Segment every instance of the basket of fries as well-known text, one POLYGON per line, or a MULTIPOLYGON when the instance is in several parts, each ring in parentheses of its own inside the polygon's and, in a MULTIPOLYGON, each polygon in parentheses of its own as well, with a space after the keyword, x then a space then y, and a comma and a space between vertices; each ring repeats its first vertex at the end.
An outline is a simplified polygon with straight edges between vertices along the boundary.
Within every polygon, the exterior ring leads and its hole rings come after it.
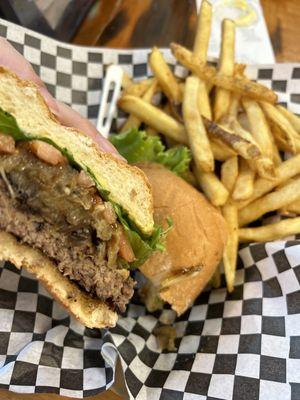
MULTIPOLYGON (((191 177, 193 184, 201 190, 213 205, 220 208, 228 224, 229 236, 223 259, 227 288, 230 293, 234 287, 238 248, 238 243, 271 241, 295 234, 300 233, 300 220, 297 216, 299 208, 300 187, 297 178, 300 166, 298 156, 300 148, 300 118, 278 103, 278 96, 272 89, 248 78, 246 74, 246 65, 235 62, 235 23, 228 19, 223 20, 220 58, 217 67, 206 61, 211 28, 212 8, 209 2, 203 1, 200 12, 193 52, 173 42, 170 46, 173 57, 188 71, 183 78, 178 78, 172 71, 158 48, 153 48, 149 57, 149 64, 153 77, 134 84, 126 74, 123 80, 123 92, 118 104, 121 109, 130 115, 119 131, 125 133, 128 129, 142 126, 148 135, 163 135, 169 148, 182 144, 188 146, 192 154, 191 177), (275 223, 262 225, 262 218, 265 214, 277 211, 280 216, 289 217, 275 223), (282 153, 289 153, 288 159, 283 162, 282 153)), ((214 287, 220 287, 220 272, 218 268, 213 280, 214 287)))
POLYGON ((300 156, 299 152, 300 118, 291 111, 300 113, 300 108, 296 101, 300 67, 296 65, 246 66, 235 62, 234 46, 236 33, 234 23, 228 20, 223 21, 220 61, 216 64, 208 62, 207 53, 212 14, 211 5, 203 0, 194 47, 191 51, 173 43, 170 49, 121 50, 79 47, 61 43, 5 21, 0 20, 0 35, 8 38, 33 65, 56 98, 67 103, 94 122, 97 116, 105 68, 112 63, 121 64, 125 72, 115 122, 117 135, 135 128, 143 129, 149 137, 158 137, 169 150, 185 145, 192 157, 184 176, 186 180, 204 194, 214 206, 220 209, 228 225, 229 237, 223 257, 223 265, 217 269, 209 287, 196 300, 191 308, 177 319, 168 307, 150 313, 138 297, 133 298, 126 312, 112 329, 104 331, 86 328, 68 316, 32 276, 8 263, 2 265, 0 281, 0 314, 1 318, 0 347, 0 388, 25 393, 54 393, 78 398, 95 395, 108 389, 114 383, 118 356, 120 360, 128 396, 139 399, 260 399, 296 399, 300 397, 299 381, 300 359, 299 347, 300 311, 300 243, 296 235, 300 230, 300 156), (164 327, 165 339, 172 340, 168 351, 159 347, 156 331, 164 327), (274 93, 275 81, 283 83, 281 92, 274 93), (168 323, 172 325, 172 338, 168 333, 168 323))

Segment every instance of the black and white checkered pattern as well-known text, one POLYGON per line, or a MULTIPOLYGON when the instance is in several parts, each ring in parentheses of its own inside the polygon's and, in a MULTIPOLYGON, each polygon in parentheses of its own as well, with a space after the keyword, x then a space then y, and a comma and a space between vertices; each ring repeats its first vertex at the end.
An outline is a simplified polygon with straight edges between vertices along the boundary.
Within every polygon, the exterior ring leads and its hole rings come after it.
MULTIPOLYGON (((177 351, 160 352, 152 331, 172 312, 168 309, 149 315, 137 298, 132 301, 126 314, 110 332, 87 329, 68 317, 66 313, 26 271, 20 272, 8 262, 1 268, 0 287, 0 387, 19 392, 51 392, 69 396, 82 397, 102 392, 113 383, 116 357, 120 354, 127 387, 132 397, 138 399, 169 399, 202 400, 206 399, 237 400, 300 399, 300 241, 295 239, 245 246, 240 250, 235 291, 230 295, 223 288, 204 292, 196 301, 193 307, 175 322, 177 351)), ((150 50, 113 50, 78 47, 60 43, 4 21, 0 21, 0 35, 6 37, 29 60, 56 97, 70 105, 92 121, 96 119, 105 68, 112 63, 121 64, 133 78, 143 78, 152 74, 146 62, 150 50)), ((286 104, 291 110, 300 114, 300 66, 291 64, 260 67, 251 67, 247 70, 251 77, 276 90, 282 103, 286 104)), ((175 63, 167 50, 165 55, 180 76, 185 70, 175 63)), ((124 116, 119 110, 117 117, 118 124, 124 116)))
POLYGON ((80 397, 92 395, 109 387, 113 381, 113 364, 107 365, 100 352, 103 342, 100 331, 87 329, 76 321, 69 318, 67 313, 51 298, 46 290, 24 270, 20 271, 8 262, 1 268, 0 287, 0 361, 1 365, 0 374, 0 387, 14 391, 39 393, 43 392, 80 397))

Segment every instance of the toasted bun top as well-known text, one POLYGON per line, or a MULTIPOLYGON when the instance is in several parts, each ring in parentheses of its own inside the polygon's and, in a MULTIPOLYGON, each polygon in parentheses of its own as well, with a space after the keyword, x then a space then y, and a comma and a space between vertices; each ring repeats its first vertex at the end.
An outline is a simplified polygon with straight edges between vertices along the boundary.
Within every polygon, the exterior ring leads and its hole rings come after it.
POLYGON ((108 199, 123 207, 128 214, 130 218, 144 234, 151 234, 153 230, 153 202, 149 184, 142 171, 135 167, 131 166, 108 153, 101 151, 91 138, 73 128, 62 126, 51 112, 36 87, 32 82, 22 80, 13 73, 0 66, 0 108, 14 116, 20 129, 28 134, 33 135, 37 138, 46 138, 54 143, 60 148, 66 148, 80 166, 94 176, 102 188, 110 192, 108 199))
POLYGON ((155 252, 140 269, 159 289, 160 297, 165 301, 171 304, 172 308, 180 315, 188 308, 207 284, 222 256, 227 234, 226 224, 219 211, 210 204, 203 195, 182 179, 160 165, 151 163, 139 163, 138 165, 146 174, 152 187, 154 202, 154 219, 156 224, 165 224, 168 216, 172 218, 174 225, 167 237, 165 253, 155 252))
POLYGON ((46 287, 53 297, 57 300, 77 319, 83 324, 90 328, 98 328, 111 327, 115 326, 118 317, 116 313, 111 310, 106 304, 98 299, 92 298, 67 277, 63 276, 54 263, 52 262, 38 250, 36 250, 26 245, 21 244, 11 235, 0 230, 0 260, 6 260, 11 262, 18 268, 24 267, 38 279, 46 287))

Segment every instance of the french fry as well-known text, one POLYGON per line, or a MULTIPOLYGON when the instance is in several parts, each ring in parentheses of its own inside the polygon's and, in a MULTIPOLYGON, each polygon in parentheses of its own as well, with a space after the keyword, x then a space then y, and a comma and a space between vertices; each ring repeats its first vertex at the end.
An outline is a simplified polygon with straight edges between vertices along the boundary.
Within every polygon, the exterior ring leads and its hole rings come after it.
POLYGON ((189 170, 185 172, 182 176, 189 184, 196 188, 197 188, 198 184, 196 178, 193 173, 193 172, 189 170))
POLYGON ((238 245, 238 215, 236 205, 228 201, 222 208, 222 212, 223 216, 227 223, 228 229, 228 237, 226 245, 224 250, 223 259, 227 289, 229 292, 233 292, 236 270, 237 259, 238 245))
POLYGON ((231 98, 230 97, 230 102, 228 107, 226 117, 225 115, 222 119, 222 123, 225 123, 229 125, 229 127, 231 123, 237 120, 238 113, 240 105, 240 96, 236 95, 233 94, 231 98))
POLYGON ((199 86, 199 81, 197 77, 191 76, 186 79, 183 103, 183 113, 184 121, 188 137, 189 143, 193 156, 194 161, 198 169, 200 169, 205 172, 212 172, 214 169, 214 159, 204 125, 199 111, 195 106, 197 103, 198 90, 199 86))
MULTIPOLYGON (((269 129, 271 133, 271 137, 270 137, 272 144, 272 160, 275 167, 277 167, 280 163, 281 165, 282 160, 280 155, 279 148, 277 147, 274 135, 273 129, 274 125, 270 124, 269 129)), ((274 174, 275 176, 275 172, 274 170, 274 174)), ((277 130, 277 127, 276 128, 277 130)))
POLYGON ((251 131, 249 121, 247 116, 245 112, 240 112, 237 117, 239 123, 242 127, 244 129, 249 132, 251 131))
POLYGON ((225 144, 218 140, 219 139, 210 138, 210 143, 211 147, 215 160, 221 161, 225 161, 230 158, 236 155, 237 153, 232 149, 225 144))
POLYGON ((201 115, 210 120, 212 119, 212 114, 209 97, 206 85, 204 81, 199 79, 198 80, 198 95, 197 104, 201 115))
POLYGON ((260 156, 262 155, 261 150, 258 144, 252 135, 240 125, 238 121, 235 119, 230 126, 230 127, 234 132, 236 134, 240 137, 249 142, 254 146, 256 147, 258 155, 256 156, 260 156))
POLYGON ((249 228, 241 228, 238 233, 240 242, 264 242, 276 240, 286 237, 290 235, 294 235, 300 233, 300 217, 296 217, 294 218, 286 219, 276 223, 265 225, 261 227, 249 228))
POLYGON ((253 193, 255 173, 249 166, 247 162, 243 159, 240 159, 239 171, 234 188, 232 195, 232 199, 236 201, 248 199, 253 193))
POLYGON ((260 148, 258 144, 251 134, 241 126, 237 119, 233 119, 229 125, 225 124, 224 126, 226 127, 228 126, 230 130, 231 130, 237 135, 241 138, 247 141, 253 145, 257 149, 256 152, 258 153, 257 156, 261 156, 261 152, 260 148))
POLYGON ((193 52, 201 61, 206 62, 207 53, 210 35, 211 31, 212 11, 212 6, 207 0, 203 0, 201 6, 197 25, 195 38, 194 43, 193 52))
POLYGON ((233 121, 230 125, 230 129, 226 126, 219 125, 203 117, 204 124, 210 136, 219 139, 234 150, 238 154, 243 158, 248 161, 252 169, 256 170, 260 176, 265 177, 269 179, 273 179, 275 172, 273 161, 262 156, 259 148, 255 141, 251 136, 249 132, 245 131, 237 121, 233 121))
POLYGON ((288 142, 286 136, 280 128, 276 125, 271 122, 271 124, 270 122, 272 134, 275 142, 276 147, 281 151, 288 152, 295 152, 296 144, 296 140, 293 141, 294 147, 291 146, 291 142, 288 142))
POLYGON ((126 132, 127 131, 134 127, 138 129, 141 123, 140 119, 132 114, 130 114, 127 119, 122 126, 120 130, 120 133, 126 132))
POLYGON ((127 89, 129 86, 133 84, 133 81, 132 80, 126 72, 127 71, 123 71, 123 73, 121 85, 122 89, 127 89))
POLYGON ((273 160, 263 156, 259 156, 256 158, 247 160, 249 165, 252 170, 257 172, 257 173, 261 178, 265 178, 269 180, 273 180, 275 177, 275 166, 273 160))
POLYGON ((295 148, 292 148, 290 143, 288 141, 285 134, 280 127, 271 122, 271 128, 274 140, 277 146, 278 150, 292 153, 295 152, 298 154, 300 151, 300 134, 299 136, 295 136, 294 139, 293 143, 295 146, 295 148))
POLYGON ((181 102, 182 98, 181 92, 179 84, 176 79, 168 65, 164 59, 162 54, 157 47, 154 47, 151 52, 149 59, 149 62, 152 70, 163 91, 171 102, 178 104, 181 102))
POLYGON ((256 148, 256 152, 257 154, 249 158, 246 157, 241 154, 243 158, 247 159, 251 168, 256 171, 262 177, 273 179, 275 171, 274 164, 271 158, 265 157, 262 153, 259 145, 251 133, 244 129, 238 121, 237 117, 239 108, 239 98, 236 96, 232 96, 231 103, 227 115, 222 118, 221 123, 226 127, 232 130, 235 134, 249 142, 256 148))
POLYGON ((297 132, 295 130, 292 125, 289 121, 276 107, 271 104, 264 102, 260 103, 268 119, 269 119, 276 125, 281 129, 281 131, 285 136, 287 142, 290 147, 292 152, 295 153, 296 151, 296 145, 295 141, 298 136, 297 132))
POLYGON ((239 171, 238 168, 238 156, 234 156, 224 161, 221 167, 221 181, 222 183, 228 191, 230 193, 232 193, 234 187, 238 176, 239 171))
MULTIPOLYGON (((125 132, 130 129, 136 127, 134 128, 138 128, 141 124, 141 120, 137 117, 136 116, 131 114, 123 125, 121 129, 121 132, 125 132)), ((151 84, 141 98, 145 101, 151 103, 154 95, 158 87, 158 83, 156 79, 153 79, 152 83, 151 84)))
POLYGON ((298 134, 300 134, 300 118, 296 115, 290 111, 286 108, 280 105, 277 105, 276 107, 280 112, 291 124, 298 134))
POLYGON ((300 201, 298 200, 294 202, 289 204, 285 207, 285 210, 289 213, 294 213, 300 215, 300 201))
POLYGON ((241 137, 248 141, 254 145, 259 149, 259 153, 261 154, 261 150, 259 145, 258 143, 253 136, 249 131, 242 127, 238 120, 238 115, 240 104, 240 100, 238 96, 234 95, 231 97, 231 101, 229 106, 227 115, 223 117, 220 123, 231 130, 232 130, 241 137))
POLYGON ((242 104, 246 112, 248 119, 251 133, 255 139, 259 146, 262 152, 262 154, 271 159, 273 159, 273 146, 272 135, 268 124, 263 112, 258 103, 250 99, 244 98, 242 100, 242 104))
POLYGON ((221 206, 225 204, 229 196, 228 190, 224 186, 218 178, 214 173, 207 173, 199 171, 196 167, 193 172, 200 186, 207 197, 214 206, 221 206))
POLYGON ((240 137, 249 142, 253 144, 257 149, 257 156, 262 154, 258 144, 251 134, 251 133, 244 129, 238 121, 239 101, 239 97, 234 95, 231 98, 231 99, 227 114, 221 119, 220 124, 221 125, 228 129, 232 131, 240 137))
MULTIPOLYGON (((208 48, 211 29, 212 15, 212 7, 210 3, 204 0, 201 5, 198 21, 194 44, 193 52, 195 56, 201 60, 201 62, 206 63, 207 59, 207 52, 208 48)), ((197 102, 198 108, 201 114, 207 118, 212 119, 212 114, 207 87, 206 83, 200 79, 198 79, 198 97, 197 102)))
MULTIPOLYGON (((238 121, 239 120, 235 119, 230 122, 232 123, 228 125, 231 130, 239 136, 249 142, 258 149, 258 152, 261 157, 262 154, 260 148, 258 144, 250 132, 249 132, 245 129, 242 126, 238 121)), ((223 126, 227 126, 226 124, 223 126)))
POLYGON ((264 215, 265 213, 277 210, 285 206, 290 203, 300 199, 300 178, 297 178, 274 191, 254 201, 239 211, 239 224, 241 227, 250 223, 264 215))
POLYGON ((296 176, 285 181, 276 187, 275 190, 277 190, 283 187, 288 183, 290 183, 299 177, 300 177, 300 175, 296 175, 296 176))
POLYGON ((154 78, 148 78, 132 84, 125 88, 123 92, 123 95, 128 94, 133 95, 139 97, 141 97, 152 84, 154 78))
POLYGON ((287 160, 282 162, 275 170, 275 180, 270 180, 263 178, 259 178, 255 181, 254 186, 253 195, 248 199, 237 204, 239 210, 245 207, 250 203, 263 196, 271 191, 276 187, 287 181, 295 176, 300 173, 300 155, 297 155, 287 160))
MULTIPOLYGON (((175 146, 179 143, 177 141, 165 135, 164 139, 168 148, 170 148, 175 146)), ((166 103, 165 103, 161 109, 168 115, 172 117, 173 119, 170 103, 168 102, 166 103)))
POLYGON ((147 102, 152 103, 152 100, 159 87, 159 83, 157 79, 154 78, 151 85, 149 87, 146 91, 142 97, 142 99, 146 101, 147 102))
MULTIPOLYGON (((234 62, 235 40, 235 25, 233 21, 224 18, 222 25, 222 35, 221 50, 219 72, 226 76, 232 76, 234 73, 234 62)), ((228 90, 221 88, 217 88, 215 93, 214 110, 214 120, 216 121, 220 120, 221 117, 225 115, 230 105, 230 98, 231 94, 228 90)))
POLYGON ((245 65, 247 64, 236 63, 234 66, 234 75, 237 76, 243 76, 245 72, 247 66, 245 65))
POLYGON ((246 159, 256 158, 261 155, 259 148, 254 144, 247 139, 236 134, 231 130, 215 123, 215 122, 209 120, 203 117, 204 124, 210 136, 220 140, 241 156, 246 159))
POLYGON ((129 95, 124 95, 118 102, 118 106, 123 110, 128 113, 133 114, 146 124, 169 137, 180 143, 185 144, 188 142, 186 132, 184 126, 174 119, 158 108, 135 96, 129 95))
POLYGON ((190 70, 200 78, 210 82, 217 86, 247 97, 260 101, 268 102, 274 104, 277 100, 277 96, 273 91, 258 83, 252 81, 247 78, 238 76, 225 76, 222 74, 217 74, 216 67, 208 66, 203 63, 188 50, 182 46, 172 42, 171 49, 173 54, 180 63, 190 70))

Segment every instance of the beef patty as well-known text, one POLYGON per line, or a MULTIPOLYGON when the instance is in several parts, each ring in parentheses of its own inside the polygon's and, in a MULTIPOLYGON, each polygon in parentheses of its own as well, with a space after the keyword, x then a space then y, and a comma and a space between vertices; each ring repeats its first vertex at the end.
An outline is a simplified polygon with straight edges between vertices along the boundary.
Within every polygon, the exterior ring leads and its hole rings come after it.
POLYGON ((55 262, 62 274, 77 282, 86 291, 122 311, 133 294, 134 282, 126 269, 122 268, 122 261, 119 256, 119 241, 122 227, 117 223, 116 216, 110 204, 102 200, 92 182, 69 165, 53 166, 47 164, 40 160, 29 151, 25 145, 19 145, 14 155, 0 155, 0 228, 12 234, 24 243, 40 250, 55 262))

